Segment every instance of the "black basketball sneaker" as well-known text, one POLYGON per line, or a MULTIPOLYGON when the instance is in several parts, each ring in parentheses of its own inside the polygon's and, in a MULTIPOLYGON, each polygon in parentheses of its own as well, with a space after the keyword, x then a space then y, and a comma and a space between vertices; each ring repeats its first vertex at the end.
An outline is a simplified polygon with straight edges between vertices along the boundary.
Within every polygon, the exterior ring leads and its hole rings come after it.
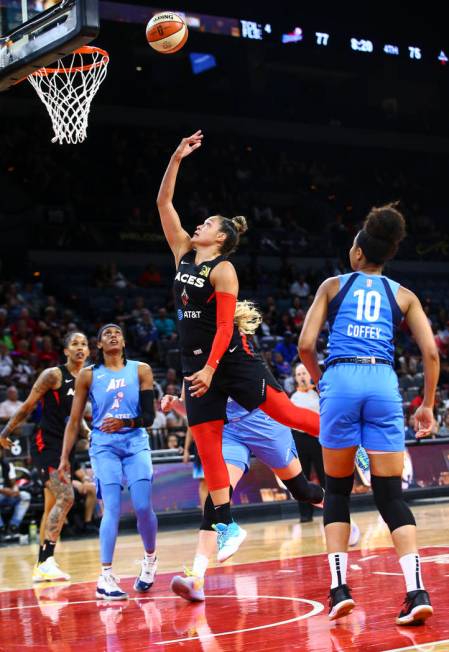
POLYGON ((402 609, 399 615, 396 619, 396 623, 400 625, 420 625, 424 623, 427 618, 433 614, 433 609, 427 591, 421 589, 408 592, 405 598, 402 609))
POLYGON ((350 590, 347 584, 343 584, 330 590, 329 599, 329 612, 328 616, 330 620, 335 620, 351 613, 355 606, 355 603, 351 595, 350 590))

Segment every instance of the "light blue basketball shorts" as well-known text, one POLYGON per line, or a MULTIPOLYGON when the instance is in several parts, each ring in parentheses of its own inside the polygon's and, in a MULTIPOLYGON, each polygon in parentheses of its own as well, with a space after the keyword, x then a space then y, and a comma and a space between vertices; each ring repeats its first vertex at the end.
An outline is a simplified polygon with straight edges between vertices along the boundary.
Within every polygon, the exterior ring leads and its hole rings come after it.
POLYGON ((327 369, 319 382, 320 400, 320 435, 319 440, 323 447, 336 449, 362 445, 366 450, 390 452, 400 452, 404 450, 405 444, 404 417, 401 397, 399 392, 397 376, 392 367, 385 365, 355 364, 341 363, 327 369))
POLYGON ((255 410, 248 415, 226 424, 223 431, 223 456, 226 462, 234 465, 246 472, 250 466, 250 460, 251 452, 259 460, 270 468, 284 468, 296 457, 297 453, 291 430, 287 427, 275 421, 266 415, 260 410, 255 410))

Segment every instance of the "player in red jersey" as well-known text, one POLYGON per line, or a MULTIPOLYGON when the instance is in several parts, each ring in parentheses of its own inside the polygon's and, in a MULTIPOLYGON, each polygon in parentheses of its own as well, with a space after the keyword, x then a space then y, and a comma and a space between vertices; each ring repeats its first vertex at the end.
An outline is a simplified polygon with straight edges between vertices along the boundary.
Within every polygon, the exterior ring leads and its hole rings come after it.
MULTIPOLYGON (((40 543, 38 560, 33 570, 33 582, 67 580, 71 577, 60 569, 54 557, 55 547, 67 515, 73 504, 74 494, 71 482, 63 482, 59 479, 57 471, 61 453, 65 426, 70 414, 74 393, 75 379, 84 365, 89 353, 87 338, 82 332, 72 332, 65 337, 64 350, 67 360, 65 364, 45 369, 36 380, 26 400, 8 422, 0 434, 0 444, 8 447, 8 436, 35 408, 39 401, 42 406, 42 414, 35 440, 37 452, 34 461, 40 471, 44 486, 44 509, 40 529, 40 543)), ((83 429, 88 427, 83 423, 83 429)))
MULTIPOLYGON (((173 205, 173 198, 176 180, 181 160, 201 146, 203 137, 200 130, 191 136, 183 139, 171 158, 160 187, 157 203, 165 236, 174 256, 177 270, 174 283, 177 322, 180 339, 188 421, 203 465, 206 480, 212 501, 206 516, 212 524, 218 525, 218 558, 222 562, 236 551, 247 534, 231 519, 229 476, 222 453, 222 432, 226 416, 226 405, 229 395, 249 412, 258 407, 274 419, 290 427, 315 434, 319 432, 319 419, 316 413, 293 405, 261 359, 250 348, 245 336, 240 334, 234 320, 239 285, 235 267, 226 259, 237 248, 240 234, 247 230, 246 219, 242 216, 231 219, 218 215, 211 216, 197 227, 192 238, 184 229, 173 205)), ((312 488, 301 473, 296 479, 292 492, 306 501, 312 488)))

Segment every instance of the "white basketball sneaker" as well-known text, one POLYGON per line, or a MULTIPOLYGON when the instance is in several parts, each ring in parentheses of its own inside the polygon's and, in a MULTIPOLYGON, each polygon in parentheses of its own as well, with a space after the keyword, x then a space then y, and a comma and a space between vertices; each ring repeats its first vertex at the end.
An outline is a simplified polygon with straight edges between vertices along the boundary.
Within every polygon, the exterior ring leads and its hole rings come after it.
POLYGON ((101 574, 98 580, 96 590, 96 597, 100 599, 111 600, 128 600, 128 594, 119 588, 118 584, 120 580, 112 575, 112 573, 108 573, 106 574, 101 574))
POLYGON ((54 557, 52 556, 43 562, 34 566, 32 578, 33 583, 48 581, 65 581, 70 580, 70 575, 60 569, 54 557))
POLYGON ((136 579, 134 585, 134 590, 138 591, 143 593, 149 590, 153 585, 158 563, 157 557, 153 557, 152 559, 148 559, 144 558, 141 563, 141 570, 140 574, 136 579))

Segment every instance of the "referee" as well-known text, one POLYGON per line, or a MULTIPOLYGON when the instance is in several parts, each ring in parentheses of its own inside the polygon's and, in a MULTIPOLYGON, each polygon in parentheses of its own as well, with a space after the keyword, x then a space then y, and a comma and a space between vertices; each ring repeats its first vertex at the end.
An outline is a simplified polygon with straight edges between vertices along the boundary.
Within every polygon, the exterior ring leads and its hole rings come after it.
MULTIPOLYGON (((311 480, 311 471, 313 466, 318 477, 320 485, 324 488, 325 478, 322 454, 322 449, 317 436, 311 435, 302 431, 292 430, 293 435, 302 468, 307 479, 311 480)), ((296 390, 289 399, 297 406, 319 413, 319 397, 313 386, 310 375, 303 364, 300 363, 296 366, 294 375, 296 384, 296 390)), ((309 522, 313 520, 313 516, 314 508, 312 504, 298 501, 300 517, 300 522, 309 522)))

